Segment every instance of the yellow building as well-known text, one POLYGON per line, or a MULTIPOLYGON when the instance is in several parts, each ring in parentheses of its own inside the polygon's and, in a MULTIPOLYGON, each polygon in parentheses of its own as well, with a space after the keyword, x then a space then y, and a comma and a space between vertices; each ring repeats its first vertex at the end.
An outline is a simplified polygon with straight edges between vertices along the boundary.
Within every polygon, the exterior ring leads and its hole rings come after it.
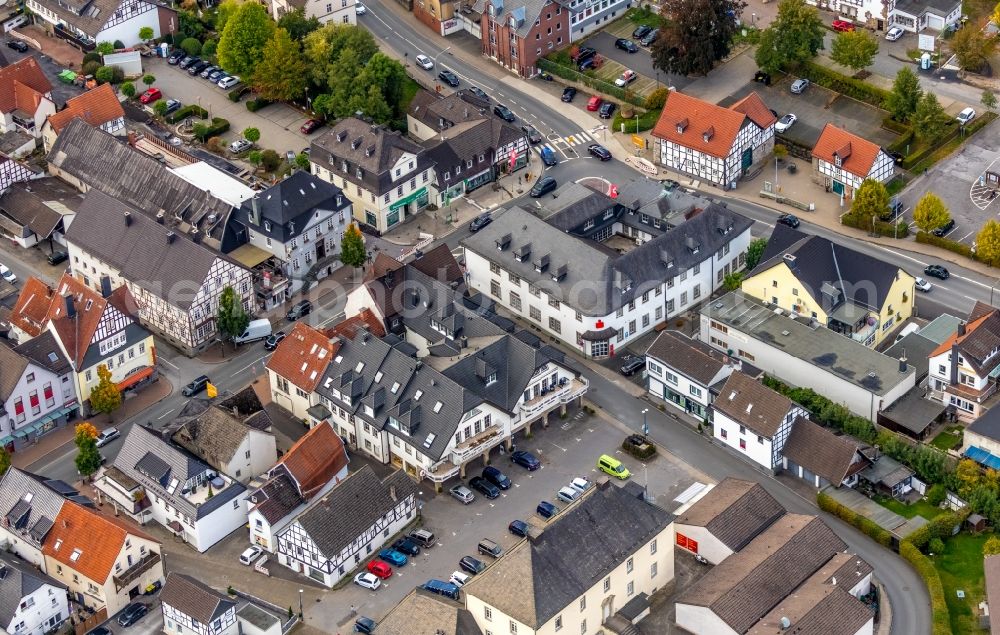
POLYGON ((742 292, 794 315, 813 319, 817 323, 874 348, 913 315, 915 278, 897 266, 850 249, 821 237, 805 234, 778 224, 759 263, 742 282, 742 292))

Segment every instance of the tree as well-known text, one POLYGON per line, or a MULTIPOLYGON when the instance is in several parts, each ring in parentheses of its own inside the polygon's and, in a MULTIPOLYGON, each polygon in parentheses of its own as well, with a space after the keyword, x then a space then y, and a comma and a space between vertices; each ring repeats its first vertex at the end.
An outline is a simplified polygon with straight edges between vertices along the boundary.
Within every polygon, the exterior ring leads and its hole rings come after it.
POLYGON ((908 67, 903 67, 897 73, 892 89, 886 102, 887 109, 891 114, 893 119, 900 122, 909 122, 916 110, 922 95, 922 91, 916 74, 908 67))
POLYGON ((991 90, 985 89, 981 96, 981 105, 989 111, 991 112, 997 108, 997 97, 991 90))
POLYGON ((98 68, 94 75, 95 79, 100 83, 110 83, 113 79, 114 74, 113 67, 109 66, 102 66, 98 68))
POLYGON ((199 18, 193 11, 187 10, 182 10, 178 12, 178 31, 175 37, 175 42, 187 38, 193 38, 197 39, 202 37, 205 31, 205 26, 199 18))
MULTIPOLYGON (((303 51, 309 65, 311 83, 318 88, 318 93, 328 93, 332 67, 343 54, 350 54, 356 56, 356 60, 368 60, 371 64, 379 50, 372 34, 363 27, 330 22, 306 36, 303 45, 303 51)), ((355 78, 360 74, 361 65, 359 62, 353 70, 355 78)))
POLYGON ((990 218, 981 229, 977 236, 975 243, 976 254, 977 258, 992 266, 996 266, 1000 265, 1000 222, 990 218))
POLYGON ((277 23, 277 26, 286 30, 293 40, 300 41, 310 33, 320 28, 321 24, 316 17, 306 17, 304 8, 298 8, 281 16, 277 23))
POLYGON ((987 539, 983 547, 983 555, 986 556, 1000 554, 1000 536, 994 535, 987 539))
POLYGON ((91 410, 98 413, 105 413, 109 414, 121 406, 122 400, 122 395, 116 384, 112 380, 112 374, 105 364, 98 365, 97 373, 99 380, 98 385, 91 391, 90 398, 91 410))
POLYGON ((727 291, 733 291, 740 288, 745 275, 741 272, 734 272, 725 276, 723 282, 724 289, 727 291))
POLYGON ((139 29, 138 36, 143 42, 147 42, 154 38, 155 34, 154 29, 148 26, 144 26, 139 29))
POLYGON ((341 250, 340 259, 345 265, 357 268, 363 266, 367 258, 366 250, 362 233, 355 223, 352 222, 344 233, 341 244, 341 250))
POLYGON ((227 285, 220 295, 216 320, 220 334, 226 339, 231 339, 243 334, 250 320, 250 316, 244 309, 240 298, 233 287, 227 285))
POLYGON ((924 141, 934 139, 941 135, 949 118, 940 104, 934 92, 926 92, 921 96, 911 120, 916 136, 924 141))
POLYGON ((927 192, 918 202, 915 207, 913 214, 913 219, 918 228, 922 231, 929 232, 947 223, 950 218, 949 210, 940 198, 932 192, 927 192))
POLYGON ((201 56, 209 58, 214 58, 216 54, 218 42, 211 39, 204 42, 201 49, 201 56))
POLYGON ((0 447, 0 477, 2 477, 11 466, 11 456, 9 451, 4 447, 0 447))
POLYGON ((219 4, 216 10, 215 30, 220 33, 224 30, 228 21, 238 10, 241 3, 237 0, 225 0, 219 4))
POLYGON ((262 58, 255 68, 251 83, 261 98, 273 101, 284 101, 297 99, 304 96, 308 81, 308 69, 298 41, 292 39, 285 28, 277 28, 264 49, 262 58))
POLYGON ((889 212, 889 195, 883 183, 874 179, 869 178, 864 180, 855 193, 851 209, 851 214, 860 217, 863 221, 870 222, 872 217, 878 218, 889 212))
POLYGON ((75 464, 79 473, 86 479, 93 474, 100 468, 102 460, 96 441, 97 430, 90 422, 85 422, 76 426, 75 431, 74 442, 78 450, 75 460, 75 464))
POLYGON ((129 99, 133 99, 137 93, 134 83, 129 81, 122 83, 119 89, 124 96, 129 99))
POLYGON ((996 25, 1000 26, 1000 2, 995 6, 990 18, 991 22, 992 22, 996 25))
POLYGON ((684 75, 705 75, 713 69, 714 63, 729 55, 732 40, 739 28, 736 22, 747 4, 742 0, 666 0, 661 13, 667 18, 667 23, 654 43, 652 49, 654 65, 664 71, 684 75))
POLYGON ((969 27, 957 31, 951 41, 951 46, 961 68, 968 71, 978 72, 985 66, 996 47, 996 41, 994 37, 986 35, 977 28, 969 27))
POLYGON ((766 248, 768 242, 766 238, 755 238, 749 243, 746 258, 746 270, 751 271, 759 262, 766 248))
POLYGON ((258 150, 251 150, 247 156, 247 160, 253 165, 255 169, 260 167, 262 160, 262 153, 258 150))
POLYGON ((806 4, 804 0, 781 0, 775 21, 761 33, 756 56, 757 66, 769 73, 774 73, 787 64, 798 64, 812 59, 823 45, 823 38, 826 32, 823 21, 815 8, 806 4))
POLYGON ((274 172, 282 164, 282 158, 275 150, 269 149, 261 151, 261 159, 264 169, 269 172, 274 172))
POLYGON ((156 101, 153 105, 153 110, 156 115, 161 117, 165 116, 167 108, 167 104, 165 100, 161 99, 156 101))
POLYGON ((867 30, 859 29, 854 31, 842 32, 837 35, 833 42, 830 56, 832 60, 857 72, 871 65, 879 49, 878 40, 867 30))
POLYGON ((107 55, 113 53, 115 49, 114 44, 110 42, 105 41, 97 44, 96 48, 97 52, 103 55, 107 55))
POLYGON ((245 139, 250 142, 255 144, 259 141, 261 136, 258 128, 252 127, 248 127, 243 130, 242 134, 245 139))
POLYGON ((156 79, 154 75, 146 73, 142 78, 142 82, 148 87, 155 83, 156 79))
POLYGON ((264 49, 274 30, 275 26, 263 5, 256 2, 245 2, 240 4, 236 11, 227 21, 218 46, 217 55, 221 66, 233 74, 250 77, 263 55, 264 49))
POLYGON ((309 170, 311 165, 309 155, 303 152, 296 155, 295 161, 295 165, 299 168, 303 170, 309 170))
POLYGON ((200 54, 202 50, 202 45, 199 40, 192 37, 188 37, 181 41, 179 46, 188 56, 196 56, 200 54))
POLYGON ((958 483, 958 494, 961 496, 966 496, 978 485, 981 474, 981 470, 978 464, 974 461, 970 459, 962 459, 958 463, 953 474, 958 483))

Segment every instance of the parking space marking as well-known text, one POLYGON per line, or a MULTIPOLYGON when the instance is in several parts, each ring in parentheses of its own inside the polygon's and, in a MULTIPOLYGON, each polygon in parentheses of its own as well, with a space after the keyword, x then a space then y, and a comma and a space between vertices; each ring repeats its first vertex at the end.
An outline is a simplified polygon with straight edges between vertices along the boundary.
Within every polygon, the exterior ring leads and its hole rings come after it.
POLYGON ((997 189, 990 185, 986 185, 986 173, 992 171, 994 165, 999 159, 994 159, 972 183, 969 194, 971 202, 980 210, 984 210, 992 204, 997 198, 997 189))
POLYGON ((974 231, 971 231, 968 233, 960 239, 959 238, 959 242, 964 242, 965 239, 972 235, 973 235, 974 231))

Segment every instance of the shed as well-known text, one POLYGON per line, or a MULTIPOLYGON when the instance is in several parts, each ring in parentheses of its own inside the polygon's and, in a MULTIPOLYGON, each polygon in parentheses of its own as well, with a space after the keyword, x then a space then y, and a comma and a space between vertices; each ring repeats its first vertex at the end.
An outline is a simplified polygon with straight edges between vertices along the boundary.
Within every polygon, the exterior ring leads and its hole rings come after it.
POLYGON ((282 631, 282 624, 280 619, 271 613, 253 604, 248 603, 237 611, 237 619, 241 628, 241 632, 245 635, 281 635, 282 631))
POLYGON ((973 513, 965 520, 965 527, 973 533, 978 534, 986 529, 986 519, 980 514, 973 513))

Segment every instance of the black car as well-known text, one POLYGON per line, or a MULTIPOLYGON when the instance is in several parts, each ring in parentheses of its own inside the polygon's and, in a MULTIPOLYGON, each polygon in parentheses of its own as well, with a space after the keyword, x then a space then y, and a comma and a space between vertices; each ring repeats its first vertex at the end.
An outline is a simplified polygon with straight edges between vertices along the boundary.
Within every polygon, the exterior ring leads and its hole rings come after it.
POLYGON ((64 251, 53 251, 47 258, 48 263, 51 265, 56 265, 60 264, 68 259, 68 254, 64 251))
POLYGON ((182 103, 178 100, 172 99, 166 100, 166 108, 164 111, 164 116, 172 113, 178 110, 182 107, 182 103))
POLYGON ((578 50, 576 57, 573 58, 573 61, 579 64, 588 59, 592 58, 597 55, 597 50, 591 47, 583 47, 578 50))
POLYGON ((397 540, 392 544, 392 548, 405 554, 411 556, 415 556, 420 554, 420 547, 411 539, 407 537, 404 537, 397 540))
POLYGON ((659 29, 653 29, 643 37, 639 40, 641 45, 649 47, 658 37, 659 29))
POLYGON ((522 537, 527 537, 530 527, 525 521, 515 520, 509 524, 508 529, 511 534, 522 537))
POLYGON ((653 30, 651 26, 645 25, 640 25, 633 31, 632 36, 633 38, 638 40, 644 37, 653 30))
POLYGON ((551 177, 542 177, 532 188, 529 193, 531 197, 536 198, 541 197, 550 192, 554 191, 557 187, 557 183, 555 179, 551 177))
POLYGON ((498 498, 501 494, 499 488, 482 477, 473 477, 469 482, 469 486, 473 489, 479 492, 488 499, 492 500, 498 498))
POLYGON ((471 556, 463 556, 459 563, 461 568, 473 575, 480 573, 485 570, 487 564, 471 556))
POLYGON ((374 633, 377 623, 370 618, 362 616, 356 619, 354 626, 354 632, 370 635, 374 633))
POLYGON ((535 144, 540 143, 543 139, 541 135, 533 126, 529 125, 525 125, 521 127, 522 130, 528 138, 528 139, 531 144, 535 144))
POLYGON ((597 62, 596 58, 592 57, 580 62, 577 69, 581 72, 597 68, 597 62))
POLYGON ((954 219, 950 219, 944 224, 937 228, 932 231, 933 235, 939 237, 943 237, 951 231, 955 227, 955 223, 954 219))
POLYGON ((282 340, 286 337, 286 333, 283 331, 278 331, 269 336, 266 340, 264 346, 265 350, 275 350, 282 340))
POLYGON ((616 104, 612 102, 604 102, 600 107, 598 113, 600 118, 605 119, 611 119, 616 109, 616 104))
POLYGON ((202 71, 210 66, 209 62, 203 60, 191 65, 187 69, 188 73, 193 76, 199 75, 202 71))
POLYGON ((757 82, 762 83, 767 86, 771 86, 771 76, 767 73, 763 71, 758 70, 754 76, 754 81, 757 82))
POLYGON ((297 303, 290 309, 286 315, 286 319, 289 321, 294 321, 303 318, 311 313, 312 305, 309 300, 302 300, 297 303))
POLYGON ((207 386, 210 382, 210 377, 203 375, 197 378, 184 387, 182 391, 183 396, 187 397, 191 397, 206 389, 207 386))
POLYGON ((521 450, 516 450, 511 455, 511 461, 516 464, 520 465, 531 471, 535 471, 541 467, 540 461, 535 456, 529 452, 521 450))
POLYGON ((117 619, 118 624, 123 627, 127 627, 135 623, 148 613, 148 609, 147 605, 139 603, 131 603, 119 615, 117 619))
POLYGON ((925 275, 943 280, 948 279, 950 275, 947 269, 940 265, 928 265, 924 271, 925 275))
POLYGON ((492 222, 491 214, 485 213, 473 219, 470 223, 469 228, 470 232, 474 233, 478 231, 486 226, 492 222))
POLYGON ((506 121, 511 122, 516 122, 516 117, 511 110, 502 104, 499 104, 494 107, 493 112, 495 115, 506 121))
POLYGON ((795 216, 790 214, 783 214, 778 217, 777 222, 788 226, 792 228, 796 228, 799 227, 800 223, 799 219, 795 216))
POLYGON ((87 635, 113 635, 113 632, 108 628, 104 626, 98 626, 92 630, 87 633, 87 635))
POLYGON ((186 55, 183 50, 178 49, 173 52, 168 56, 167 60, 169 65, 177 65, 186 55))
POLYGON ((451 71, 447 69, 444 69, 439 72, 438 77, 449 85, 453 87, 459 86, 460 82, 459 78, 451 71))
POLYGON ((23 53, 27 52, 29 48, 27 44, 20 40, 8 40, 6 44, 10 48, 19 52, 23 53))
POLYGON ((502 490, 508 490, 511 486, 511 480, 497 468, 493 466, 488 466, 482 470, 482 477, 502 490))
POLYGON ((612 159, 611 153, 604 147, 598 144, 591 144, 588 148, 588 153, 602 161, 608 161, 612 159))
POLYGON ((619 49, 624 50, 629 53, 635 53, 640 49, 633 41, 626 38, 618 38, 615 42, 615 46, 619 49))
POLYGON ((488 102, 490 99, 486 92, 481 89, 475 86, 470 86, 467 90, 475 96, 488 102))
POLYGON ((185 56, 178 64, 179 68, 184 69, 188 68, 192 64, 199 62, 200 58, 196 56, 185 56))
POLYGON ((645 360, 641 357, 637 357, 625 362, 620 368, 621 373, 626 376, 631 376, 641 369, 645 367, 645 360))
POLYGON ((572 102, 575 96, 578 92, 576 88, 572 87, 568 87, 564 89, 561 97, 561 101, 568 103, 572 102))

